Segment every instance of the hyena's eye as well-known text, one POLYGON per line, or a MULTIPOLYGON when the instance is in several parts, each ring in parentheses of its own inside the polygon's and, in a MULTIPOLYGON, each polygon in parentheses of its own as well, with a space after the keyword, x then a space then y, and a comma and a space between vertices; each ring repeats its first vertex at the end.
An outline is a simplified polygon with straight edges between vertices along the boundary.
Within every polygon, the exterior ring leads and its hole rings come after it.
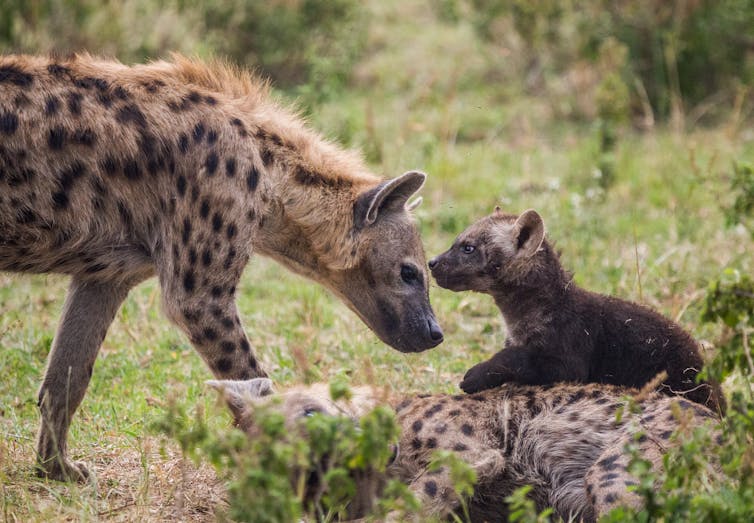
POLYGON ((320 408, 314 407, 308 407, 304 409, 304 416, 306 417, 310 417, 317 413, 321 412, 320 408))
POLYGON ((465 254, 469 254, 473 252, 474 252, 475 248, 473 245, 470 245, 466 244, 462 246, 462 250, 465 254))
POLYGON ((419 275, 418 270, 415 266, 407 264, 403 264, 401 267, 401 277, 404 282, 408 284, 411 284, 419 280, 419 275))

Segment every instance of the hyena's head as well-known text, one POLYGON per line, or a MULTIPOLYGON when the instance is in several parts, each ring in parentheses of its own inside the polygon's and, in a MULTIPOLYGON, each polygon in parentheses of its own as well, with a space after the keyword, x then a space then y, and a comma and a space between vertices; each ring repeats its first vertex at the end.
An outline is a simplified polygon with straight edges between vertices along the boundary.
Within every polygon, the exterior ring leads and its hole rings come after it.
MULTIPOLYGON (((306 430, 308 419, 316 415, 333 417, 334 422, 344 421, 350 424, 357 424, 358 420, 377 406, 378 397, 371 387, 357 387, 352 389, 349 399, 332 400, 328 384, 321 383, 305 386, 298 386, 281 393, 276 393, 269 378, 256 378, 249 380, 213 380, 206 382, 221 393, 232 412, 239 427, 251 438, 259 437, 261 430, 255 419, 262 410, 272 410, 283 415, 285 422, 285 432, 290 438, 299 437, 306 438, 310 437, 306 430)), ((386 479, 385 473, 370 466, 348 468, 355 487, 355 493, 348 503, 347 514, 349 520, 364 517, 371 511, 375 498, 384 486, 386 479)), ((305 479, 304 504, 322 496, 323 480, 331 466, 348 466, 341 463, 332 463, 333 455, 326 450, 323 456, 312 457, 308 467, 300 465, 291 466, 290 480, 294 488, 299 488, 302 482, 302 474, 305 479)))
POLYGON ((408 200, 423 186, 426 175, 412 170, 359 195, 354 206, 353 240, 357 259, 347 268, 336 273, 330 283, 351 309, 387 344, 403 352, 418 352, 437 346, 444 338, 429 301, 426 261, 420 237, 410 211, 416 205, 407 205, 408 200))
POLYGON ((481 219, 462 232, 447 251, 429 261, 429 266, 433 275, 439 286, 455 291, 467 291, 490 292, 501 286, 515 284, 527 275, 536 265, 535 256, 544 243, 545 231, 543 220, 535 210, 528 210, 518 216, 502 213, 498 207, 491 215, 481 219))

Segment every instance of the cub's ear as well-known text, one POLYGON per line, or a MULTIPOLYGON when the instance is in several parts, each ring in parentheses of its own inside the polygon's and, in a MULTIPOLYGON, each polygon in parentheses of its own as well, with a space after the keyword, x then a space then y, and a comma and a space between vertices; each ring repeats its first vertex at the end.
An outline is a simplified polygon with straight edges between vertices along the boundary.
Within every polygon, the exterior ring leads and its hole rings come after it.
POLYGON ((254 400, 274 393, 274 388, 271 380, 267 378, 256 378, 248 380, 209 380, 204 383, 219 391, 223 398, 227 403, 235 418, 237 423, 240 423, 249 406, 254 400))
POLYGON ((405 208, 407 200, 421 188, 426 178, 425 173, 418 171, 409 171, 398 177, 383 183, 359 196, 354 207, 354 223, 358 226, 367 226, 372 224, 377 220, 379 215, 405 208))
POLYGON ((516 247, 516 255, 528 257, 533 256, 539 249, 544 241, 545 233, 544 223, 540 215, 534 209, 529 209, 521 214, 516 221, 513 227, 513 237, 516 247))

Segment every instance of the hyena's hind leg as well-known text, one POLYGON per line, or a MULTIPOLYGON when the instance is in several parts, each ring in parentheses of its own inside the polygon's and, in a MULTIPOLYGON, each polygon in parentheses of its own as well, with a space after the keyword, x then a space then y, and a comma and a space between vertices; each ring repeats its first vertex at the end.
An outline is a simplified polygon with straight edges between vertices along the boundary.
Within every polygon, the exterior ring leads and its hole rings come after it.
POLYGON ((217 378, 244 380, 259 377, 266 377, 257 360, 242 326, 235 303, 235 290, 243 269, 248 260, 248 255, 240 248, 227 243, 216 246, 199 247, 203 242, 192 245, 188 242, 183 248, 173 245, 172 251, 158 261, 158 273, 162 289, 165 312, 171 320, 181 327, 217 378))
MULTIPOLYGON (((593 509, 595 520, 619 506, 623 506, 635 509, 642 509, 645 500, 632 488, 639 483, 628 471, 631 458, 625 449, 627 444, 633 441, 633 436, 628 436, 606 449, 588 471, 585 477, 585 484, 587 499, 593 509)), ((646 435, 642 435, 639 441, 639 456, 652 464, 653 469, 657 470, 661 466, 664 450, 662 445, 646 435)))
POLYGON ((71 419, 86 393, 95 360, 108 328, 132 285, 80 281, 74 277, 70 285, 61 319, 52 346, 43 383, 40 389, 38 405, 41 411, 41 424, 38 436, 37 450, 38 454, 38 475, 59 480, 85 480, 89 473, 83 464, 70 461, 67 456, 67 436, 71 419))

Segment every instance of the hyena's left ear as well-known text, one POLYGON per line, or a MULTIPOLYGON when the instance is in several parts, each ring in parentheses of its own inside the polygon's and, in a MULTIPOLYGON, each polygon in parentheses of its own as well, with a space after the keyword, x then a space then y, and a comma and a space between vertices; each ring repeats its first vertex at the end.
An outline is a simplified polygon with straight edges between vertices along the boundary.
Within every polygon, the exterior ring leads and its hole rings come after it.
POLYGON ((359 196, 355 205, 354 212, 355 223, 359 226, 371 225, 382 215, 392 211, 404 209, 409 198, 417 192, 425 182, 426 174, 419 171, 408 171, 402 175, 379 185, 375 188, 359 196))
POLYGON ((544 223, 540 215, 534 209, 529 209, 521 214, 516 221, 513 227, 513 238, 515 243, 517 255, 529 257, 535 254, 539 249, 544 241, 545 233, 544 223))
POLYGON ((248 380, 207 380, 206 384, 219 391, 224 399, 227 403, 236 420, 239 424, 247 413, 250 406, 254 400, 274 393, 274 388, 271 380, 267 378, 255 378, 248 380))

